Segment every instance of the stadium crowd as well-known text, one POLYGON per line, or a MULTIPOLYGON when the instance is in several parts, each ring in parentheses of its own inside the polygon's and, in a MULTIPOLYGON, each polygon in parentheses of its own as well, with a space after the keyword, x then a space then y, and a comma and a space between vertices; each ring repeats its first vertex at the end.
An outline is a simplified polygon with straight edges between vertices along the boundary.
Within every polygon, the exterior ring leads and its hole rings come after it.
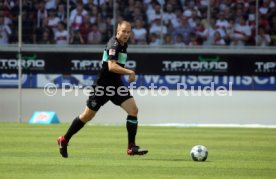
MULTIPOLYGON (((210 18, 208 18, 208 0, 165 0, 164 6, 160 4, 161 0, 129 0, 121 1, 117 0, 116 5, 116 22, 125 19, 129 21, 133 24, 133 33, 129 42, 131 44, 137 44, 148 45, 151 47, 157 47, 161 45, 165 45, 178 47, 191 46, 206 46, 210 45, 229 46, 276 46, 276 0, 259 0, 258 8, 256 8, 256 0, 211 0, 210 11, 210 18)), ((22 42, 25 44, 56 44, 61 45, 68 44, 104 44, 113 35, 113 0, 70 0, 70 4, 69 15, 67 15, 66 0, 23 0, 22 27, 22 42)), ((0 45, 18 43, 18 26, 19 0, 0 0, 0 45)))

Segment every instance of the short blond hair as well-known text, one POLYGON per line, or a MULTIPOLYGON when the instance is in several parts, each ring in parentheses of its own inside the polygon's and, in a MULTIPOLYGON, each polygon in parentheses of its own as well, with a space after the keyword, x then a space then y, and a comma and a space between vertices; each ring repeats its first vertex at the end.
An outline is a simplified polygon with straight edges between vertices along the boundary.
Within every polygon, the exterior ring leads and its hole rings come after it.
POLYGON ((125 20, 121 21, 120 21, 117 26, 117 31, 118 31, 120 27, 124 24, 126 24, 130 26, 131 28, 131 26, 130 22, 129 22, 125 20))

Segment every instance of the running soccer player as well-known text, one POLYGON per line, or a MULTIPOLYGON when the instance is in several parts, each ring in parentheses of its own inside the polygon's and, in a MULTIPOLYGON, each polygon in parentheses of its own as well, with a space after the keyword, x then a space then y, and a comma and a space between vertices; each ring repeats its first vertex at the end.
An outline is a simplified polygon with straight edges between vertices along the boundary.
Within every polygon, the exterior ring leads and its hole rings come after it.
POLYGON ((69 142, 72 136, 78 132, 86 123, 92 119, 100 108, 103 105, 110 100, 116 105, 121 106, 127 113, 126 126, 128 134, 128 142, 127 155, 143 155, 148 153, 148 149, 143 149, 136 145, 135 140, 137 131, 138 123, 137 119, 138 109, 134 99, 131 95, 128 90, 118 93, 118 89, 125 87, 121 79, 121 75, 129 75, 128 81, 132 82, 136 80, 135 73, 133 70, 128 69, 124 67, 127 59, 127 42, 131 34, 131 27, 130 23, 126 21, 123 21, 118 24, 116 36, 111 38, 108 42, 105 49, 103 53, 102 62, 102 68, 98 75, 96 84, 95 85, 87 101, 87 105, 82 113, 77 117, 73 121, 71 125, 65 135, 58 137, 57 141, 59 146, 60 153, 64 158, 68 158, 67 147, 69 142))

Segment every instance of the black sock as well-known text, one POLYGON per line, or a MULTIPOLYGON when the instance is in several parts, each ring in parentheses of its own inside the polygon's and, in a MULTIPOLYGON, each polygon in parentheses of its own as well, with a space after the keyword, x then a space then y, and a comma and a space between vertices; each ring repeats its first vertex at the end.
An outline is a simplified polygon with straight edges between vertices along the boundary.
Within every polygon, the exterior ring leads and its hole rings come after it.
POLYGON ((79 118, 80 117, 76 117, 71 124, 71 125, 68 130, 64 137, 67 142, 69 142, 69 141, 73 135, 79 131, 79 130, 86 124, 82 122, 79 118))
POLYGON ((128 115, 127 118, 126 126, 128 133, 128 143, 129 147, 133 145, 135 145, 135 135, 136 137, 138 123, 137 118, 136 116, 132 116, 128 115))

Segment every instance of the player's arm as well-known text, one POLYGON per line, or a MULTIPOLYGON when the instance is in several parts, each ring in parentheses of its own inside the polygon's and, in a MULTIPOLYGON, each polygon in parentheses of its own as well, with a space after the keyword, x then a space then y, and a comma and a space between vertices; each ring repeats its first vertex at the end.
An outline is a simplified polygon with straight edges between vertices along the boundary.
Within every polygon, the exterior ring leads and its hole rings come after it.
POLYGON ((135 72, 132 70, 122 67, 119 65, 118 65, 116 60, 108 60, 108 68, 110 72, 116 73, 124 75, 129 75, 129 82, 131 82, 135 81, 135 72))

